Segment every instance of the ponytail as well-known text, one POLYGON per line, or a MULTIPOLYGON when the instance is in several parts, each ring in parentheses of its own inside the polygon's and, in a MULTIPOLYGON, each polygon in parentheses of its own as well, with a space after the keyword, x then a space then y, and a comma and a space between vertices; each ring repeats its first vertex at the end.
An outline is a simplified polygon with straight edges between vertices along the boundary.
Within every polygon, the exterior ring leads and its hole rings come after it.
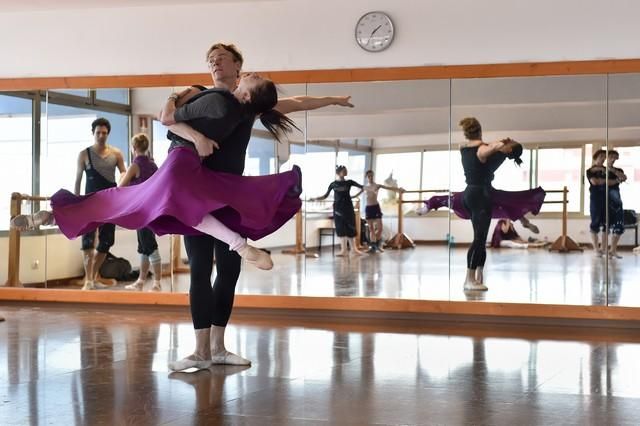
POLYGON ((279 143, 281 142, 284 134, 292 132, 294 128, 300 130, 295 124, 294 121, 287 117, 279 111, 271 109, 260 114, 260 120, 263 125, 279 143))
POLYGON ((510 159, 514 161, 516 165, 520 166, 523 162, 521 158, 523 152, 523 148, 521 144, 517 142, 510 139, 509 138, 510 141, 513 145, 511 151, 506 156, 510 159))

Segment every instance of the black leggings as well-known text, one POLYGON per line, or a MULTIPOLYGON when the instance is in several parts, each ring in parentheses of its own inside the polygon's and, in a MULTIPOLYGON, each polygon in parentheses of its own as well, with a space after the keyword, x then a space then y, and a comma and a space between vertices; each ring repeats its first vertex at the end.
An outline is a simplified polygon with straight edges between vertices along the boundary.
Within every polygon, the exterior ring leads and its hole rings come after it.
POLYGON ((230 251, 228 245, 208 235, 201 236, 184 236, 185 246, 189 260, 191 281, 189 291, 192 320, 195 329, 208 328, 212 325, 225 327, 229 320, 233 306, 235 289, 240 272, 241 264, 241 258, 236 251, 230 251), (212 288, 211 280, 214 252, 216 261, 216 277, 212 288))
POLYGON ((474 236, 472 244, 467 253, 467 268, 472 269, 484 266, 486 259, 486 243, 492 215, 492 206, 489 186, 482 186, 468 185, 464 191, 463 196, 463 204, 466 209, 470 213, 474 236))

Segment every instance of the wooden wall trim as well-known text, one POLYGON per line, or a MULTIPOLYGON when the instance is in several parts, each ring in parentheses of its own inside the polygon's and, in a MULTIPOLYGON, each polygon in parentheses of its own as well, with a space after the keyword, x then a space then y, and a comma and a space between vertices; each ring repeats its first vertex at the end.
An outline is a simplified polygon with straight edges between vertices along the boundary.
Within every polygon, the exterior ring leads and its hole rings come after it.
MULTIPOLYGON (((495 317, 516 317, 595 320, 640 321, 640 308, 611 306, 558 305, 459 301, 445 301, 344 297, 275 296, 265 295, 240 295, 235 297, 235 307, 249 309, 278 309, 303 312, 324 311, 378 312, 410 314, 434 314, 471 315, 495 317)), ((0 300, 15 301, 114 304, 133 305, 183 306, 187 308, 189 304, 188 293, 156 293, 115 291, 50 290, 46 289, 0 288, 0 300)))
MULTIPOLYGON (((430 79, 510 77, 566 75, 624 73, 640 72, 640 59, 611 59, 605 60, 517 63, 495 64, 449 65, 409 67, 313 70, 277 71, 265 71, 259 72, 281 84, 298 83, 312 83, 430 79)), ((123 88, 184 86, 192 84, 210 84, 211 78, 208 73, 192 73, 188 74, 85 76, 21 78, 0 78, 0 91, 64 88, 123 88)))

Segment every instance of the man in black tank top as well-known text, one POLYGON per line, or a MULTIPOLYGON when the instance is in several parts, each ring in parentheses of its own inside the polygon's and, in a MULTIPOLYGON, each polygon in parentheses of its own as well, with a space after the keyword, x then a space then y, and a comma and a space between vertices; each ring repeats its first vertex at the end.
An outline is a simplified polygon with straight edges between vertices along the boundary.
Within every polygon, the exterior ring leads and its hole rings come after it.
MULTIPOLYGON (((235 289, 240 272, 242 258, 234 251, 230 251, 228 245, 209 236, 185 236, 184 241, 190 265, 191 282, 189 291, 192 319, 196 334, 196 351, 185 359, 170 363, 169 368, 175 371, 190 368, 207 368, 211 363, 218 364, 249 365, 250 361, 227 351, 224 342, 224 333, 232 311, 235 289), (216 261, 216 278, 212 288, 211 281, 214 253, 216 261)), ((203 160, 203 164, 212 170, 240 175, 244 172, 246 152, 250 139, 255 117, 246 117, 234 131, 220 140, 216 140, 220 148, 203 160)), ((208 51, 206 57, 215 88, 225 89, 232 91, 236 89, 243 61, 242 55, 234 45, 216 43, 208 51)), ((349 96, 337 96, 319 97, 298 96, 279 100, 275 109, 284 114, 334 105, 352 107, 349 96)), ((190 97, 201 91, 204 87, 195 86, 181 93, 171 95, 164 106, 163 111, 173 111, 190 97)), ((176 130, 168 136, 172 144, 181 143, 190 135, 176 130)))
MULTIPOLYGON (((98 118, 92 122, 92 131, 94 138, 94 144, 79 153, 77 163, 77 169, 74 190, 75 195, 80 195, 82 176, 86 173, 85 194, 89 194, 104 189, 116 187, 115 169, 117 168, 121 173, 125 173, 124 158, 120 150, 107 144, 107 140, 111 129, 109 121, 103 118, 98 118)), ((96 230, 82 236, 83 263, 85 272, 85 279, 83 290, 91 290, 95 288, 95 282, 98 276, 100 268, 103 263, 107 253, 114 243, 115 225, 111 224, 104 224, 98 228, 98 243, 96 248, 95 242, 96 230)))

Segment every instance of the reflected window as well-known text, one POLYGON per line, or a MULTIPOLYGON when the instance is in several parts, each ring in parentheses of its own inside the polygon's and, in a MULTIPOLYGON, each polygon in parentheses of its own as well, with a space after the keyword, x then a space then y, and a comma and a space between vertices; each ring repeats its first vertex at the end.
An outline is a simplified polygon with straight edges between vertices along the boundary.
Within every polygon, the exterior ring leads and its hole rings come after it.
POLYGON ((105 101, 115 103, 129 105, 129 89, 96 89, 96 99, 100 101, 105 101))
POLYGON ((111 130, 108 140, 109 144, 121 150, 126 162, 129 157, 129 116, 123 115, 42 102, 41 134, 41 153, 40 162, 41 166, 40 189, 40 195, 49 196, 62 187, 73 192, 75 179, 77 160, 79 152, 93 144, 93 138, 91 124, 97 117, 105 117, 111 123, 111 130))
POLYGON ((619 154, 619 159, 615 162, 614 166, 623 170, 627 177, 627 181, 620 185, 620 191, 624 209, 629 210, 634 210, 638 213, 640 209, 640 147, 626 147, 614 148, 619 154))
MULTIPOLYGON (((546 190, 561 190, 566 185, 568 189, 568 205, 567 207, 569 212, 580 212, 581 191, 582 189, 581 184, 583 180, 581 174, 582 148, 547 148, 538 150, 538 160, 537 181, 539 186, 546 190)), ((563 208, 562 204, 557 204, 543 204, 541 211, 546 212, 561 212, 563 208)), ((549 194, 546 200, 562 200, 562 194, 549 194)))
MULTIPOLYGON (((375 163, 376 181, 382 185, 402 187, 407 191, 420 189, 420 181, 421 175, 419 172, 421 165, 421 152, 408 152, 404 153, 386 153, 377 155, 375 163)), ((397 195, 394 191, 381 190, 379 194, 379 199, 381 208, 384 214, 393 215, 397 215, 397 195)), ((405 194, 404 200, 419 200, 419 194, 405 194)), ((406 211, 413 210, 416 206, 412 204, 407 204, 404 209, 406 211)))
POLYGON ((245 167, 244 175, 249 176, 261 176, 275 173, 276 169, 275 144, 277 142, 272 139, 270 139, 252 136, 250 140, 246 154, 245 167))
POLYGON ((89 97, 89 90, 87 89, 52 89, 51 92, 65 94, 87 98, 89 97))
POLYGON ((171 141, 167 139, 168 128, 161 123, 161 122, 157 120, 153 120, 152 126, 152 155, 156 164, 159 166, 166 160, 171 141))
POLYGON ((326 191, 330 183, 335 180, 336 153, 334 148, 307 143, 307 150, 302 167, 303 184, 306 196, 311 197, 317 197, 323 195, 326 191), (305 176, 314 177, 310 178, 305 179, 305 176))
POLYGON ((8 219, 10 214, 10 196, 11 192, 32 193, 32 104, 32 100, 11 96, 0 95, 0 156, 5 164, 11 167, 0 167, 0 214, 3 219, 0 226, 0 230, 7 230, 9 223, 8 219))

